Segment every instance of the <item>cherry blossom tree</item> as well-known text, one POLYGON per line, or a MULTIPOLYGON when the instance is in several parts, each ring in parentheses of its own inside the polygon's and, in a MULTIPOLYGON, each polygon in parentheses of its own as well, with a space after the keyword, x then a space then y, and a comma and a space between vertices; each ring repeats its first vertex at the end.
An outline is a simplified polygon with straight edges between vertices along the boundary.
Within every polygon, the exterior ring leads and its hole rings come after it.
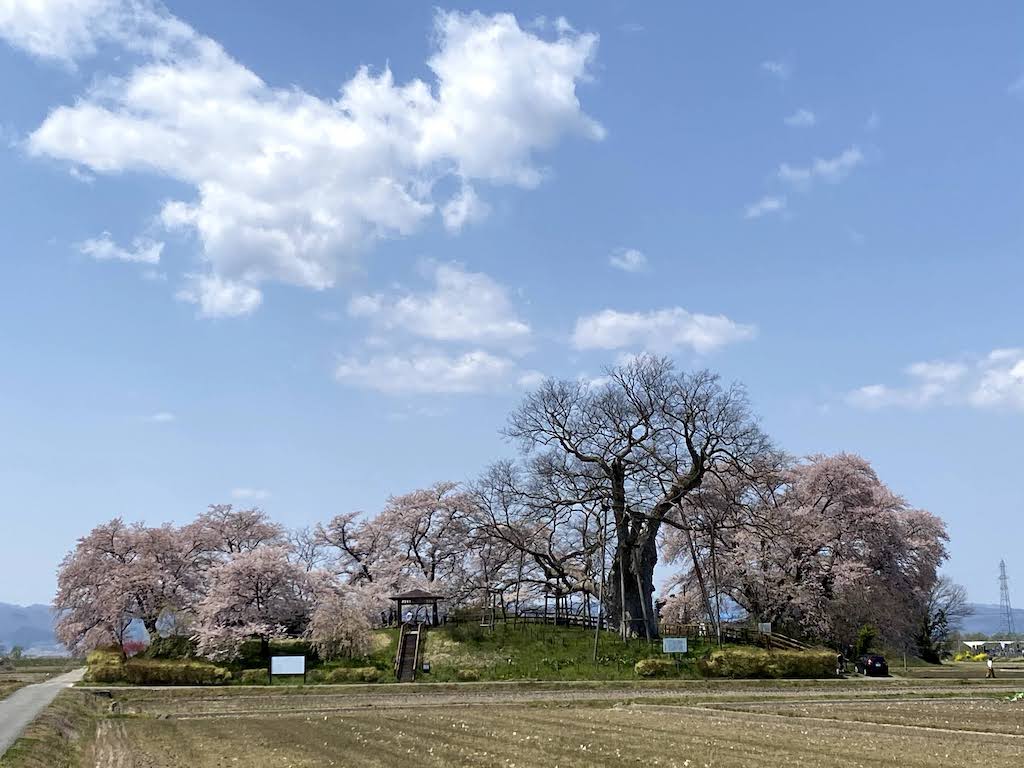
POLYGON ((265 656, 270 638, 301 634, 308 624, 312 600, 309 577, 304 568, 290 561, 285 547, 260 546, 233 554, 224 562, 211 570, 209 590, 198 606, 195 638, 199 653, 212 659, 229 659, 236 656, 242 643, 249 639, 259 639, 265 656))
POLYGON ((692 593, 701 591, 699 574, 713 572, 717 583, 716 596, 724 596, 758 620, 771 622, 781 630, 843 644, 851 644, 861 626, 870 624, 881 628, 889 641, 902 644, 914 629, 914 621, 937 577, 937 569, 945 557, 946 532, 940 520, 924 510, 914 509, 881 482, 867 461, 857 456, 842 454, 834 456, 814 456, 803 462, 771 465, 759 475, 749 475, 731 487, 743 491, 726 493, 709 485, 713 503, 691 498, 698 510, 683 509, 681 518, 703 525, 698 514, 715 507, 725 508, 716 518, 715 547, 693 548, 682 543, 684 534, 674 530, 666 539, 667 554, 684 567, 673 586, 692 593))
POLYGON ((273 523, 263 511, 255 507, 247 509, 236 509, 230 504, 215 504, 209 506, 208 510, 200 515, 192 525, 195 530, 194 535, 205 539, 207 551, 224 556, 251 551, 261 546, 283 544, 286 538, 284 529, 280 525, 273 523))
POLYGON ((116 646, 124 653, 124 645, 129 636, 130 625, 141 613, 140 591, 145 591, 141 582, 143 574, 140 570, 139 528, 126 525, 119 517, 98 526, 78 541, 75 549, 65 557, 58 571, 58 590, 53 603, 57 617, 56 632, 58 639, 72 652, 79 653, 103 646, 116 646))
POLYGON ((317 591, 316 601, 306 633, 321 659, 350 658, 367 654, 372 649, 371 616, 375 607, 375 600, 360 587, 324 583, 317 591))

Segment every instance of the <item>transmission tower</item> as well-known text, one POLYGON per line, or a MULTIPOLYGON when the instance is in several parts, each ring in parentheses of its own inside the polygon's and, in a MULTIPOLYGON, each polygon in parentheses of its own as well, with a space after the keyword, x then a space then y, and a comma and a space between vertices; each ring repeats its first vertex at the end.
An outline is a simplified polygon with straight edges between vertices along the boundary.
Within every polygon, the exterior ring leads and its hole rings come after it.
POLYGON ((1005 561, 1001 560, 999 565, 1000 569, 1000 574, 999 578, 1000 586, 1000 611, 1003 621, 1003 629, 1008 637, 1012 637, 1016 632, 1011 604, 1009 595, 1008 580, 1005 561))

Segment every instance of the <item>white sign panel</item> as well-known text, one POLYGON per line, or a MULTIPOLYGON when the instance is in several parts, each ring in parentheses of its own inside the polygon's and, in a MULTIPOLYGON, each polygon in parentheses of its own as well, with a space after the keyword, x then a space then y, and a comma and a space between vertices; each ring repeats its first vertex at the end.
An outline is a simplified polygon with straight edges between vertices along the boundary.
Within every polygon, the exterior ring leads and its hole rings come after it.
POLYGON ((278 656, 271 658, 271 675, 305 675, 305 656, 278 656))
POLYGON ((663 653, 688 653, 687 637, 663 637, 663 653))
POLYGON ((758 630, 760 634, 769 635, 772 633, 772 626, 770 622, 768 623, 758 623, 758 630))

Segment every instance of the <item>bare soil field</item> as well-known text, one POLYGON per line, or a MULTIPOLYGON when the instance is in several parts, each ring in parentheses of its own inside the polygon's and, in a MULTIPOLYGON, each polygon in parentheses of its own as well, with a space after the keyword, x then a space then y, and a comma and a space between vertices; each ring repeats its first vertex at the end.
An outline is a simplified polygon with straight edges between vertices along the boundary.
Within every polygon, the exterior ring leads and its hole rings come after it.
POLYGON ((82 752, 79 766, 93 768, 171 768, 383 766, 614 766, 636 764, 690 768, 761 765, 814 766, 1012 766, 1024 762, 1024 703, 1007 700, 1018 687, 1006 682, 884 679, 843 681, 704 681, 645 684, 584 684, 400 686, 322 686, 302 688, 162 689, 123 688, 71 690, 64 695, 87 698, 99 713, 94 738, 82 752))
POLYGON ((304 768, 316 766, 394 766, 413 764, 428 766, 615 766, 631 764, 673 767, 775 765, 804 766, 1012 766, 1024 759, 1024 737, 999 733, 984 734, 929 728, 864 727, 865 721, 809 720, 805 717, 723 710, 698 706, 525 706, 517 704, 492 707, 442 707, 392 708, 324 714, 218 717, 194 719, 121 718, 103 721, 95 746, 95 765, 142 768, 210 768, 233 765, 304 768))
POLYGON ((1024 739, 1024 702, 1008 702, 1006 698, 988 698, 948 697, 940 699, 923 699, 891 701, 885 700, 862 702, 823 701, 802 703, 776 702, 719 705, 723 710, 819 720, 835 720, 845 724, 862 723, 955 731, 1014 735, 1024 739))

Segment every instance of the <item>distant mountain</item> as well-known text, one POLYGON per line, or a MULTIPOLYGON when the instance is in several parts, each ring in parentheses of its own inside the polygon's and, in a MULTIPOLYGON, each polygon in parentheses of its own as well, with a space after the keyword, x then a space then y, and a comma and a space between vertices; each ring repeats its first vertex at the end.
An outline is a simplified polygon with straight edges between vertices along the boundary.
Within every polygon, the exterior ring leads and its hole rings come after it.
MULTIPOLYGON (((963 620, 961 630, 965 634, 980 633, 988 635, 996 635, 1001 633, 1004 625, 1003 616, 998 605, 994 604, 970 604, 975 613, 963 620)), ((1015 627, 1018 633, 1024 633, 1024 609, 1014 608, 1013 613, 1015 627)))
POLYGON ((28 651, 35 649, 51 649, 58 644, 54 634, 52 613, 49 606, 42 605, 19 606, 0 602, 0 643, 9 649, 17 645, 28 651))

